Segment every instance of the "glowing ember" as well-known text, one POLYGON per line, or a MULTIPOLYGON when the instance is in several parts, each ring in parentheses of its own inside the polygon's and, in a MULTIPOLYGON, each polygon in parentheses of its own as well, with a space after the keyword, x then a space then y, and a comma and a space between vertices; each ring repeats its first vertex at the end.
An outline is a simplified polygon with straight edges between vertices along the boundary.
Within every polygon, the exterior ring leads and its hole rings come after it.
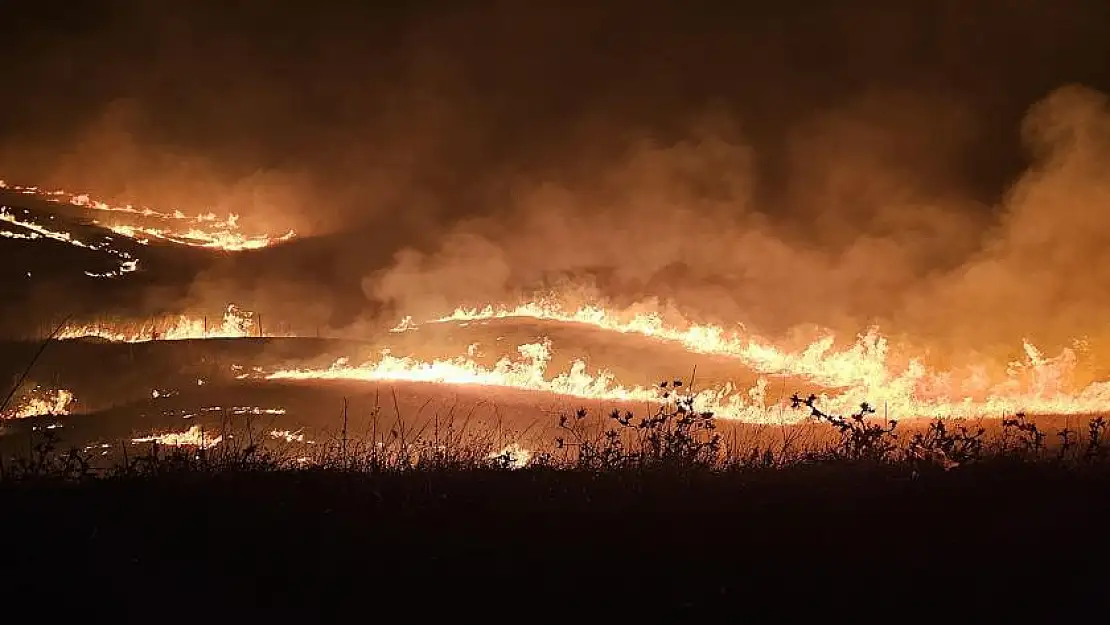
POLYGON ((516 443, 512 443, 499 451, 489 455, 487 459, 503 462, 507 468, 517 469, 525 467, 532 459, 532 452, 522 447, 516 443))
POLYGON ((300 432, 294 432, 286 430, 273 430, 268 433, 273 438, 282 440, 288 443, 298 442, 302 443, 306 441, 304 434, 300 432))
POLYGON ((286 410, 281 408, 266 408, 243 406, 237 406, 230 409, 230 413, 237 415, 251 414, 252 415, 282 415, 286 414, 286 410))
POLYGON ((16 419, 48 415, 69 415, 69 407, 75 400, 74 395, 70 390, 60 389, 52 391, 43 391, 37 388, 31 395, 24 399, 22 404, 2 417, 16 419))
POLYGON ((181 315, 167 327, 159 327, 153 323, 127 330, 118 325, 92 324, 65 327, 58 335, 58 339, 70 339, 94 337, 110 341, 135 343, 159 340, 176 340, 273 336, 268 334, 262 334, 258 323, 253 312, 243 310, 234 304, 229 304, 219 325, 210 325, 205 318, 190 317, 181 315))
POLYGON ((156 443, 169 446, 183 446, 203 448, 212 448, 222 442, 222 436, 212 436, 208 434, 199 426, 193 426, 184 432, 168 433, 146 437, 131 439, 135 443, 156 443))

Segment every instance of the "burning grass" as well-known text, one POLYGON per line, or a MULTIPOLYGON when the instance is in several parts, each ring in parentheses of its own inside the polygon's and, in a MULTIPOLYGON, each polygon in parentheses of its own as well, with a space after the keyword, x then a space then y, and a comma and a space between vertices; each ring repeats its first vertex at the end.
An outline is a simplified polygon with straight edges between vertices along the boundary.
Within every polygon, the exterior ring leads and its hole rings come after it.
POLYGON ((179 315, 171 320, 151 320, 135 324, 105 323, 77 324, 66 325, 57 335, 58 340, 91 338, 122 343, 134 343, 155 341, 192 340, 215 338, 241 338, 271 336, 264 335, 260 319, 251 311, 244 310, 233 303, 229 303, 220 319, 209 320, 206 316, 179 315))
POLYGON ((204 472, 239 470, 283 471, 328 470, 374 474, 438 471, 520 469, 568 472, 639 474, 659 472, 725 474, 803 467, 865 466, 912 477, 979 466, 1015 463, 1073 468, 1110 465, 1106 418, 1093 416, 1081 426, 1069 423, 1060 428, 1021 413, 997 421, 912 420, 903 426, 896 420, 877 417, 875 408, 865 403, 853 415, 826 413, 816 395, 791 397, 792 409, 809 418, 801 425, 739 427, 699 408, 696 393, 686 393, 681 379, 659 385, 666 402, 653 413, 641 415, 619 409, 602 416, 583 409, 561 414, 550 427, 506 428, 502 423, 475 425, 466 418, 436 415, 408 423, 394 401, 395 414, 387 420, 378 405, 360 430, 353 425, 344 406, 339 430, 315 433, 277 429, 271 420, 259 427, 260 411, 226 411, 218 429, 196 424, 183 431, 166 431, 59 453, 60 435, 52 428, 31 428, 28 455, 0 458, 0 479, 21 481, 107 478, 163 471, 167 467, 204 472), (95 461, 118 443, 121 454, 108 464, 95 461))
MULTIPOLYGON (((148 207, 116 206, 92 198, 87 194, 59 190, 49 191, 33 186, 9 185, 0 179, 0 190, 5 190, 57 204, 68 204, 111 219, 109 223, 103 223, 98 219, 91 220, 95 224, 105 226, 108 230, 146 246, 152 239, 174 244, 230 252, 265 248, 289 241, 297 236, 293 230, 280 235, 242 233, 238 215, 233 213, 222 218, 211 212, 189 215, 179 210, 161 212, 148 207)), ((70 242, 69 234, 44 232, 48 236, 63 236, 65 241, 70 242)))

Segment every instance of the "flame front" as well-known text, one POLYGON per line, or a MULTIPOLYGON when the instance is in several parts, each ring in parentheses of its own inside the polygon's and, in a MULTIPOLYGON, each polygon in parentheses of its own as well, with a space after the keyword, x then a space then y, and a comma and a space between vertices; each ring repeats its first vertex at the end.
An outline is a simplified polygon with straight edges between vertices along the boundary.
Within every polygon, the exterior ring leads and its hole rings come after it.
POLYGON ((1021 411, 1040 414, 1088 414, 1110 410, 1110 382, 1096 382, 1080 389, 1067 387, 1078 362, 1074 351, 1066 348, 1056 358, 1046 358, 1035 346, 1023 341, 1024 361, 1012 362, 1006 378, 992 381, 981 366, 963 371, 936 371, 917 358, 907 358, 901 367, 894 364, 888 339, 874 327, 845 349, 834 350, 835 338, 831 333, 794 352, 783 350, 771 342, 746 334, 742 327, 733 332, 719 326, 691 324, 684 328, 668 327, 657 313, 622 314, 597 306, 584 306, 572 312, 546 300, 525 303, 514 308, 488 306, 481 309, 457 309, 450 315, 434 319, 430 323, 465 322, 512 318, 528 318, 586 325, 606 331, 640 335, 679 344, 688 352, 730 357, 756 373, 802 379, 840 391, 825 396, 823 401, 841 411, 852 411, 865 401, 901 416, 965 417, 999 415, 1021 411))
POLYGON ((147 244, 151 238, 188 246, 218 249, 226 251, 238 251, 263 248, 292 239, 295 235, 295 231, 290 231, 280 236, 261 235, 249 236, 229 230, 204 230, 194 227, 182 232, 175 232, 169 229, 116 224, 107 226, 111 231, 133 239, 143 244, 147 244))
POLYGON ((145 245, 154 239, 180 245, 233 252, 263 248, 288 241, 298 235, 292 230, 280 235, 262 234, 249 235, 242 233, 239 214, 231 213, 224 219, 211 212, 188 216, 183 211, 163 212, 146 207, 138 208, 130 205, 116 206, 94 199, 84 193, 72 193, 64 190, 46 191, 34 186, 7 185, 0 179, 0 189, 6 189, 54 203, 65 203, 112 216, 108 224, 93 218, 93 224, 101 225, 115 233, 145 245), (155 221, 157 226, 138 224, 136 220, 155 221))
MULTIPOLYGON (((658 315, 623 315, 598 307, 584 307, 569 313, 548 303, 534 302, 511 308, 462 309, 428 323, 463 322, 518 317, 588 325, 604 331, 635 334, 676 343, 693 353, 731 357, 761 377, 748 389, 730 383, 697 393, 695 407, 728 419, 779 423, 805 419, 805 413, 783 409, 788 400, 767 401, 771 375, 807 381, 829 389, 819 396, 825 410, 849 414, 866 401, 891 418, 987 418, 1022 412, 1033 414, 1072 415, 1093 414, 1110 410, 1110 381, 1099 381, 1077 389, 1070 384, 1078 362, 1074 350, 1066 349, 1052 359, 1027 342, 1023 343, 1023 360, 1013 362, 1002 379, 988 377, 985 366, 959 371, 937 371, 915 357, 895 366, 888 339, 874 329, 862 335, 848 348, 834 351, 834 336, 828 335, 793 353, 754 337, 708 325, 692 325, 684 329, 667 326, 658 315)), ((343 358, 327 369, 278 371, 269 375, 268 379, 329 379, 421 382, 502 387, 618 402, 662 402, 672 398, 661 387, 623 386, 607 371, 589 372, 583 361, 574 361, 568 371, 548 377, 551 340, 518 346, 519 359, 503 358, 492 366, 484 366, 466 356, 425 361, 384 352, 379 360, 353 366, 343 358)), ((407 331, 420 328, 407 317, 393 331, 407 331)))
POLYGON ((136 271, 138 267, 138 261, 128 252, 112 248, 107 240, 103 242, 93 244, 82 242, 69 233, 53 230, 34 222, 16 217, 8 207, 0 207, 0 221, 8 223, 28 231, 24 233, 8 231, 0 231, 0 236, 13 239, 34 240, 44 238, 57 241, 88 250, 104 252, 116 257, 118 261, 118 270, 103 273, 85 272, 89 277, 116 277, 136 271))
POLYGON ((37 388, 29 397, 25 398, 19 406, 3 417, 17 419, 49 415, 68 415, 70 406, 75 400, 74 392, 64 389, 59 389, 45 392, 37 388))
MULTIPOLYGON (((832 352, 835 338, 831 335, 815 341, 800 352, 790 353, 756 337, 746 335, 741 327, 739 331, 729 331, 719 326, 690 324, 685 330, 667 326, 660 315, 653 313, 622 315, 598 306, 583 306, 572 312, 565 311, 559 304, 543 301, 534 301, 515 307, 458 308, 450 315, 434 319, 431 323, 483 321, 496 319, 525 318, 585 325, 611 332, 634 334, 679 344, 692 353, 731 357, 759 373, 799 376, 829 386, 847 386, 884 381, 888 373, 887 364, 888 345, 886 338, 874 330, 859 338, 853 346, 842 352, 832 352)), ((409 318, 407 328, 415 327, 409 318)))
MULTIPOLYGON (((626 386, 617 383, 610 372, 600 371, 591 374, 582 360, 575 360, 567 371, 548 378, 546 374, 551 357, 551 342, 521 344, 517 349, 520 359, 501 358, 493 367, 486 367, 466 357, 435 360, 427 362, 408 357, 397 357, 384 350, 379 361, 353 366, 345 359, 340 359, 329 368, 282 370, 266 375, 269 380, 328 380, 395 381, 498 387, 546 393, 567 397, 624 403, 633 402, 657 404, 671 399, 670 392, 660 387, 626 386)), ((722 417, 754 422, 760 422, 783 418, 781 414, 772 414, 763 403, 766 384, 762 382, 746 392, 740 392, 731 385, 698 393, 694 398, 694 408, 699 411, 711 411, 722 417)))
MULTIPOLYGON (((713 411, 721 417, 760 422, 779 422, 804 418, 800 412, 781 410, 786 399, 767 400, 770 377, 805 381, 826 389, 821 396, 823 410, 846 413, 867 402, 894 418, 927 417, 993 417, 1021 411, 1036 414, 1082 415, 1110 411, 1110 379, 1081 386, 1072 383, 1077 365, 1076 352, 1067 348, 1055 357, 1047 357, 1035 346, 1024 341, 1022 355, 1004 375, 988 374, 987 364, 951 371, 936 369, 911 353, 891 347, 890 340, 874 327, 840 348, 831 332, 794 351, 737 327, 690 323, 668 324, 660 314, 615 310, 595 304, 568 310, 552 300, 542 299, 513 306, 462 308, 424 324, 466 323, 515 318, 572 324, 674 344, 691 353, 729 358, 758 376, 750 389, 728 384, 698 392, 697 409, 713 411)), ((329 368, 281 370, 265 376, 269 379, 329 379, 418 382, 498 387, 617 402, 660 402, 670 399, 660 387, 623 384, 607 371, 590 372, 584 362, 576 359, 566 371, 549 376, 552 340, 518 345, 517 355, 486 366, 472 359, 473 354, 424 361, 383 351, 379 359, 353 366, 342 358, 329 368)), ((0 187, 57 202, 65 202, 120 219, 157 220, 157 226, 112 221, 106 228, 143 244, 155 239, 183 245, 232 251, 265 247, 294 237, 293 231, 279 237, 242 235, 236 214, 223 219, 211 213, 189 216, 179 211, 165 213, 146 208, 118 207, 63 191, 44 192, 35 187, 7 187, 0 182, 0 187)), ((203 318, 182 316, 165 328, 151 324, 136 328, 96 324, 64 328, 59 338, 97 337, 122 342, 263 336, 261 325, 253 315, 229 304, 221 323, 209 326, 203 318)), ((0 236, 15 239, 46 238, 115 255, 119 261, 118 271, 90 276, 115 276, 136 270, 138 260, 104 242, 91 243, 1 210, 0 219, 20 230, 0 230, 0 236)), ((419 330, 421 324, 406 316, 390 332, 403 333, 419 330)), ((241 372, 236 379, 256 376, 241 372)))
POLYGON ((119 324, 96 324, 76 325, 64 327, 56 337, 60 339, 72 339, 93 337, 114 342, 138 343, 159 340, 182 340, 220 338, 240 338, 270 336, 263 334, 253 312, 244 310, 233 304, 229 304, 219 324, 209 325, 205 318, 181 315, 167 326, 161 327, 154 323, 128 329, 119 324))
POLYGON ((202 448, 206 449, 214 447, 222 442, 223 437, 219 435, 213 436, 207 433, 199 426, 193 426, 182 432, 173 432, 132 439, 133 443, 155 443, 170 446, 185 446, 202 448))
POLYGON ((569 371, 548 379, 544 377, 551 354, 551 343, 545 342, 520 345, 517 349, 521 357, 517 362, 504 357, 491 367, 486 367, 466 357, 423 362, 409 357, 395 357, 384 349, 380 361, 350 367, 346 359, 340 359, 328 369, 308 369, 282 370, 266 375, 267 379, 307 379, 426 382, 461 385, 477 385, 539 391, 580 398, 602 398, 621 401, 649 401, 658 398, 656 390, 639 387, 627 387, 614 383, 612 374, 604 371, 590 376, 583 361, 575 361, 569 371))

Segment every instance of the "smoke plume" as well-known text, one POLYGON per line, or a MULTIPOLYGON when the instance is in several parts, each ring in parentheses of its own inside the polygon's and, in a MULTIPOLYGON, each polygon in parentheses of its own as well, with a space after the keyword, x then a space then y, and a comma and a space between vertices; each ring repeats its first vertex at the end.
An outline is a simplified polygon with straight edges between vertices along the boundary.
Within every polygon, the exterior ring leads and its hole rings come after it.
POLYGON ((808 324, 829 327, 849 337, 871 325, 943 353, 967 350, 1011 352, 1023 337, 1057 347, 1079 337, 1098 343, 1105 300, 1102 242, 1110 229, 1106 172, 1110 137, 1099 23, 1107 23, 1105 3, 1074 1, 1064 13, 1056 3, 938 2, 913 9, 875 2, 813 3, 805 11, 771 6, 728 11, 699 3, 648 2, 568 9, 565 3, 482 3, 310 12, 296 5, 264 13, 250 0, 159 13, 114 3, 93 22, 34 32, 13 46, 37 60, 3 70, 24 91, 7 113, 0 162, 5 179, 90 190, 117 201, 241 214, 248 229, 301 231, 301 242, 214 265, 195 277, 182 303, 203 304, 244 296, 277 315, 335 328, 442 314, 457 306, 513 301, 537 290, 555 291, 571 301, 602 299, 702 321, 743 324, 779 337, 808 324))

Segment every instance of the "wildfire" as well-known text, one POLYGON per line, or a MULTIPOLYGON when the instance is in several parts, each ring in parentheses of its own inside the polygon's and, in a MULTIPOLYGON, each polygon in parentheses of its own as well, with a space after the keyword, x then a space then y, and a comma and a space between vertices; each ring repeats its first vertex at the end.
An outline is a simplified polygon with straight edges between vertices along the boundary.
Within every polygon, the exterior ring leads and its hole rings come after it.
POLYGON ((116 206, 90 198, 89 194, 68 192, 63 190, 45 191, 33 186, 8 185, 0 180, 0 189, 6 189, 54 203, 65 203, 112 215, 112 223, 105 223, 93 218, 93 223, 104 226, 117 234, 130 238, 141 244, 148 244, 152 238, 175 244, 227 251, 239 251, 263 248, 288 241, 296 237, 296 232, 292 230, 280 235, 261 234, 249 235, 242 232, 239 223, 239 215, 232 213, 223 219, 211 212, 194 215, 188 215, 181 211, 163 212, 144 207, 138 208, 130 205, 116 206), (157 226, 123 223, 122 219, 155 221, 157 226))
POLYGON ((70 233, 53 230, 34 222, 16 217, 9 208, 0 206, 0 221, 8 223, 28 231, 24 233, 8 231, 0 231, 0 235, 7 238, 33 240, 45 238, 68 244, 80 248, 107 253, 118 258, 118 270, 103 273, 85 272, 89 277, 116 277, 136 271, 138 267, 138 261, 128 252, 112 248, 108 239, 99 243, 85 243, 75 238, 70 233))
POLYGON ((170 446, 185 446, 202 448, 206 449, 214 447, 222 442, 223 437, 219 435, 213 437, 205 432, 200 426, 192 426, 188 430, 132 439, 133 443, 155 443, 170 446))
POLYGON ((266 235, 247 236, 230 230, 207 231, 194 227, 179 233, 166 229, 128 225, 109 225, 109 230, 133 239, 142 244, 148 244, 151 238, 188 246, 211 248, 227 251, 238 251, 263 248, 292 239, 295 235, 294 230, 277 237, 266 235))
POLYGON ((584 362, 576 361, 570 371, 548 380, 544 376, 551 353, 550 342, 520 345, 517 349, 523 359, 516 362, 504 357, 492 367, 485 367, 465 357, 424 362, 408 357, 395 357, 384 349, 380 361, 350 367, 346 358, 340 359, 328 369, 308 370, 281 370, 268 375, 267 379, 333 379, 374 381, 378 380, 497 386, 548 392, 575 397, 604 398, 626 401, 650 400, 655 397, 654 391, 636 387, 627 388, 613 383, 612 375, 604 372, 594 376, 588 375, 584 362))
POLYGON ((255 406, 236 406, 229 409, 229 413, 236 415, 243 415, 247 414, 254 415, 270 415, 274 416, 287 414, 285 408, 263 408, 255 406))
POLYGON ((240 308, 234 304, 229 304, 219 324, 209 324, 205 318, 180 315, 166 327, 158 327, 154 323, 131 329, 126 329, 117 324, 94 324, 67 326, 58 335, 58 339, 73 339, 94 337, 109 341, 134 343, 158 340, 179 340, 217 338, 240 338, 265 336, 254 313, 240 308))
POLYGON ((60 389, 44 392, 37 388, 31 395, 23 400, 22 404, 10 412, 5 418, 16 419, 48 415, 69 415, 69 408, 75 400, 74 394, 70 390, 60 389))
POLYGON ((432 323, 465 322, 511 318, 527 318, 585 325, 606 331, 640 335, 679 344, 688 352, 732 358, 759 374, 798 378, 841 391, 826 400, 849 412, 865 401, 902 415, 950 416, 1024 411, 1048 414, 1076 414, 1098 412, 1110 408, 1110 382, 1069 391, 1066 384, 1077 363, 1073 350, 1065 350, 1055 358, 1046 358, 1035 346, 1023 343, 1025 361, 1010 363, 1010 374, 1002 381, 991 381, 982 368, 963 371, 935 371, 915 357, 900 365, 894 364, 888 339, 874 327, 845 349, 834 350, 835 337, 830 334, 794 352, 784 350, 770 342, 747 334, 742 328, 731 332, 719 326, 691 324, 683 329, 669 326, 655 313, 622 314, 596 306, 584 306, 570 313, 550 302, 537 301, 510 308, 457 309, 450 315, 432 320, 432 323))
MULTIPOLYGON (((638 313, 630 316, 618 314, 598 306, 583 306, 570 313, 556 304, 545 302, 529 302, 516 307, 458 308, 450 315, 433 320, 429 323, 486 321, 495 319, 524 318, 584 325, 611 332, 634 334, 679 344, 689 352, 735 358, 757 373, 776 374, 803 377, 819 384, 840 387, 882 381, 888 373, 888 341, 874 329, 861 337, 847 350, 833 352, 835 337, 827 336, 814 342, 798 353, 786 352, 768 342, 740 331, 730 331, 719 326, 691 324, 684 329, 667 326, 657 313, 638 313)), ((405 329, 416 327, 410 320, 405 329)))
POLYGON ((298 442, 299 443, 307 442, 305 436, 301 431, 295 432, 287 430, 275 430, 270 430, 269 434, 272 438, 284 441, 288 443, 298 442))
MULTIPOLYGON (((545 377, 551 357, 551 342, 523 344, 518 347, 519 359, 502 358, 490 368, 465 357, 424 362, 410 357, 396 357, 384 349, 380 360, 353 366, 345 359, 340 359, 329 368, 282 370, 266 375, 267 380, 332 380, 397 381, 497 387, 548 393, 568 397, 619 402, 641 402, 656 403, 666 401, 668 392, 659 387, 625 386, 617 383, 612 373, 603 370, 591 374, 583 361, 575 360, 567 371, 549 378, 545 377)), ((733 386, 702 392, 695 397, 695 409, 709 410, 723 417, 758 422, 768 420, 767 409, 762 403, 763 386, 758 386, 747 393, 739 393, 733 386)))
POLYGON ((497 460, 505 463, 508 468, 516 469, 523 468, 531 461, 533 455, 531 451, 522 447, 518 443, 513 443, 506 446, 499 451, 491 454, 486 458, 490 460, 497 460))
MULTIPOLYGON (((798 349, 787 349, 740 326, 669 322, 660 314, 587 305, 575 309, 544 299, 513 306, 462 308, 423 324, 466 323, 517 318, 586 326, 606 332, 640 336, 677 345, 688 352, 732 359, 759 377, 749 389, 730 384, 697 391, 696 407, 727 418, 758 422, 779 422, 805 418, 804 413, 782 409, 787 401, 778 392, 772 401, 767 393, 771 377, 803 380, 826 389, 821 398, 822 410, 847 414, 866 401, 893 418, 998 416, 1019 411, 1037 414, 1089 414, 1110 411, 1110 379, 1082 386, 1072 383, 1077 365, 1076 353, 1068 348, 1049 358, 1034 345, 1023 342, 1021 358, 1003 375, 988 375, 986 367, 947 371, 929 366, 924 360, 896 349, 876 327, 865 332, 844 348, 829 333, 798 349)), ((658 386, 628 385, 607 371, 590 371, 582 360, 574 360, 567 371, 550 372, 552 342, 548 339, 517 346, 516 354, 489 365, 479 363, 473 350, 457 357, 425 360, 396 355, 386 350, 374 361, 353 365, 344 358, 324 369, 290 369, 266 374, 256 367, 249 373, 236 368, 236 379, 261 376, 271 379, 328 379, 419 382, 497 387, 616 402, 665 402, 675 398, 658 386)), ((297 235, 292 231, 279 236, 243 234, 236 214, 220 217, 210 212, 197 215, 107 204, 84 195, 0 183, 0 188, 54 202, 80 207, 105 218, 104 228, 144 245, 155 240, 180 245, 229 251, 256 249, 287 241, 297 235)), ((169 323, 149 323, 130 328, 117 324, 94 324, 66 327, 58 338, 96 337, 119 342, 267 336, 257 316, 232 304, 211 326, 206 318, 182 315, 169 323)), ((25 240, 48 239, 113 255, 119 268, 106 273, 85 272, 91 277, 117 277, 137 270, 139 260, 114 246, 112 237, 91 241, 32 220, 26 210, 22 215, 0 206, 1 237, 25 240)), ((39 398, 16 411, 24 417, 36 412, 63 414, 73 395, 60 390, 52 399, 39 398)), ((421 323, 405 316, 390 332, 398 334, 419 329, 421 323)))
MULTIPOLYGON (((1079 389, 1070 384, 1078 362, 1074 351, 1067 349, 1051 359, 1030 343, 1023 343, 1024 359, 1013 362, 1003 379, 992 379, 983 368, 954 371, 935 370, 916 358, 896 366, 886 337, 874 330, 860 336, 850 348, 833 350, 834 339, 829 335, 796 352, 785 351, 770 343, 712 326, 669 327, 656 315, 639 315, 627 320, 600 307, 585 307, 567 314, 556 307, 535 303, 513 308, 462 309, 433 323, 523 317, 589 325, 606 331, 633 333, 678 343, 691 352, 732 357, 762 376, 748 389, 730 383, 696 392, 695 409, 712 411, 720 417, 746 421, 779 423, 804 419, 804 412, 784 410, 788 401, 784 397, 768 400, 769 375, 804 379, 829 389, 819 397, 825 411, 852 413, 865 401, 892 418, 937 417, 995 417, 1018 412, 1064 415, 1092 414, 1110 410, 1110 381, 1096 382, 1079 389)), ((584 362, 575 360, 568 371, 548 377, 551 348, 550 339, 518 346, 518 359, 503 358, 491 367, 472 360, 473 349, 465 356, 427 361, 395 356, 386 349, 378 360, 353 366, 343 358, 327 369, 278 371, 266 376, 270 379, 332 379, 378 381, 400 381, 513 388, 571 397, 622 402, 664 402, 675 398, 663 388, 621 385, 609 371, 589 372, 584 362)), ((393 330, 417 328, 409 318, 393 330)))

